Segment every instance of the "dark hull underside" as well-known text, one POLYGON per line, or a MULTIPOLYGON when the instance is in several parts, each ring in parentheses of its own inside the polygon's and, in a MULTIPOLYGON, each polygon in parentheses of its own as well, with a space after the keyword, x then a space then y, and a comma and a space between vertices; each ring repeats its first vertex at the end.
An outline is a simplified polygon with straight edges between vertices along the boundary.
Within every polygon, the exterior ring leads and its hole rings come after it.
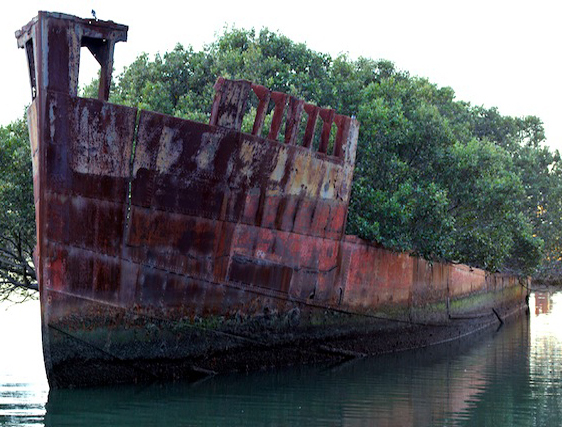
POLYGON ((170 381, 195 381, 208 376, 231 372, 245 372, 299 364, 327 364, 338 363, 353 359, 429 346, 457 339, 487 328, 493 331, 523 312, 524 304, 487 313, 453 318, 446 322, 420 323, 352 315, 345 313, 329 313, 319 308, 299 310, 295 308, 284 315, 269 313, 251 318, 217 319, 176 320, 154 313, 150 316, 144 316, 113 307, 101 307, 90 301, 76 302, 82 310, 93 310, 96 314, 90 317, 82 316, 78 325, 64 324, 48 325, 49 352, 47 356, 51 388, 94 386, 107 384, 170 381))

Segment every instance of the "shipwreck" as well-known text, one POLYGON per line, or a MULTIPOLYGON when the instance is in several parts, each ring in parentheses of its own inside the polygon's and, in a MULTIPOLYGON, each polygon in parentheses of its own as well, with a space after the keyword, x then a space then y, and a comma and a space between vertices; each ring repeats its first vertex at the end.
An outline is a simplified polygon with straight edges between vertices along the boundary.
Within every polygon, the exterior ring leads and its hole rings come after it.
POLYGON ((32 99, 28 114, 32 153, 37 235, 35 260, 40 292, 44 356, 49 385, 54 388, 164 379, 190 379, 223 372, 265 368, 287 364, 331 361, 423 346, 453 339, 496 323, 525 306, 527 280, 450 263, 429 262, 405 253, 395 253, 345 233, 359 127, 357 120, 246 81, 218 79, 209 124, 190 121, 108 102, 115 42, 126 41, 128 27, 108 21, 79 18, 59 13, 41 12, 16 34, 18 45, 27 53, 32 99), (77 97, 81 47, 86 47, 101 65, 98 100, 77 97), (257 107, 252 130, 247 134, 240 129, 250 96, 257 107), (265 115, 272 111, 271 125, 265 126, 265 115))

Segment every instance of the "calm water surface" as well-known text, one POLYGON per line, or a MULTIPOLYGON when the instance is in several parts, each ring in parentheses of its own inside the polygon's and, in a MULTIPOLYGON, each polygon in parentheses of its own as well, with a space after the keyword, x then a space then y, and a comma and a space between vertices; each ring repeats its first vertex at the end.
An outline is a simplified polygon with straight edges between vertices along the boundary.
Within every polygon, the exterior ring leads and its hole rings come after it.
POLYGON ((0 425, 11 426, 152 426, 159 425, 182 426, 239 426, 254 425, 277 426, 303 425, 354 426, 557 426, 562 424, 562 293, 535 292, 530 301, 530 314, 495 331, 491 330, 467 340, 419 351, 353 361, 336 366, 306 367, 245 375, 220 376, 194 384, 134 386, 49 392, 42 363, 38 302, 15 306, 0 305, 0 425))

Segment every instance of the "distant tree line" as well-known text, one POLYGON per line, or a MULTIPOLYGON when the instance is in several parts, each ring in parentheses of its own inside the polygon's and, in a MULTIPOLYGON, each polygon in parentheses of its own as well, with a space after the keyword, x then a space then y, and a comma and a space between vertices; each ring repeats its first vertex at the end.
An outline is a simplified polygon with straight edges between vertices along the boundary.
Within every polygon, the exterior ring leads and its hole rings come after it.
MULTIPOLYGON (((486 269, 533 276, 537 281, 558 282, 562 276, 562 165, 559 153, 545 146, 545 133, 541 120, 533 116, 520 118, 504 116, 495 108, 487 108, 456 100, 453 88, 442 87, 398 69, 389 61, 364 58, 353 60, 346 55, 333 56, 317 52, 278 33, 262 30, 227 29, 216 40, 199 51, 178 44, 172 51, 152 57, 143 53, 115 79, 110 98, 112 102, 200 121, 208 121, 217 76, 249 80, 357 118, 361 124, 355 173, 347 227, 347 232, 397 251, 407 251, 431 260, 448 260, 486 269)), ((0 284, 29 281, 32 270, 29 260, 34 242, 32 197, 28 141, 22 120, 0 129, 0 216, 0 235, 0 284)), ((96 97, 98 84, 94 81, 82 90, 84 96, 96 97)))

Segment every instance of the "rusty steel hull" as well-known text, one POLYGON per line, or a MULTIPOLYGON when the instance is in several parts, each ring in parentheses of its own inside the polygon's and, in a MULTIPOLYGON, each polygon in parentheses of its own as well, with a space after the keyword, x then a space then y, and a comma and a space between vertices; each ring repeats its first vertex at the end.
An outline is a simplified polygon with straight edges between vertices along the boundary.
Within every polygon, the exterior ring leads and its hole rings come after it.
POLYGON ((434 263, 381 248, 344 233, 357 143, 358 123, 353 119, 248 82, 219 79, 209 125, 107 103, 114 42, 126 39, 126 26, 54 14, 42 13, 18 34, 18 42, 27 49, 34 100, 28 112, 33 157, 37 236, 36 262, 40 287, 45 363, 51 388, 163 379, 195 378, 213 373, 346 358, 423 346, 452 339, 496 323, 523 306, 527 291, 517 278, 452 264, 434 263), (76 97, 76 51, 82 44, 101 55, 102 77, 99 100, 76 97), (257 109, 251 133, 241 132, 242 120, 252 95, 257 109), (272 119, 269 129, 262 129, 271 102, 272 119))

